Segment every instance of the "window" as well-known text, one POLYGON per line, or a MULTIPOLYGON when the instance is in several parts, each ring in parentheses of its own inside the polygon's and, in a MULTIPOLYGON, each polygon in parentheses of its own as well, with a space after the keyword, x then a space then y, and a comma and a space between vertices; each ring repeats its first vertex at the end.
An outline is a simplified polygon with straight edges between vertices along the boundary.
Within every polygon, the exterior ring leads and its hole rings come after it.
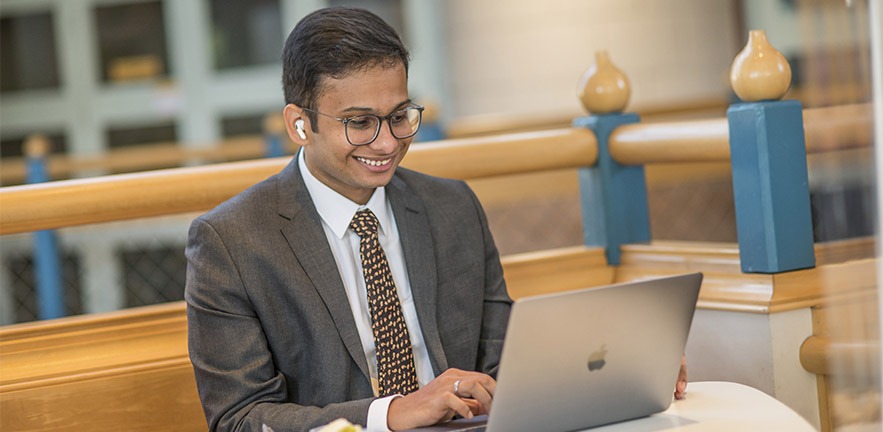
POLYGON ((60 85, 55 40, 55 31, 52 16, 49 12, 35 14, 0 17, 0 92, 56 88, 60 85))
POLYGON ((124 127, 110 128, 107 133, 107 140, 109 148, 114 148, 135 146, 145 144, 168 143, 177 141, 176 125, 168 121, 168 123, 164 123, 138 127, 124 127))
POLYGON ((136 80, 164 78, 169 75, 162 2, 157 1, 137 3, 96 7, 94 12, 97 29, 102 82, 120 82, 136 80))
POLYGON ((253 135, 260 135, 264 133, 264 124, 266 113, 261 114, 226 116, 221 119, 222 136, 229 137, 253 135))
POLYGON ((186 259, 183 252, 183 246, 175 244, 163 244, 157 240, 153 240, 150 245, 142 245, 136 249, 120 251, 124 270, 126 307, 134 307, 183 300, 183 296, 186 279, 186 259))
POLYGON ((279 62, 282 48, 282 35, 279 0, 256 0, 245 2, 238 0, 211 0, 212 32, 212 40, 215 63, 215 68, 219 70, 279 62))
MULTIPOLYGON (((36 273, 32 256, 22 253, 16 253, 8 258, 6 265, 10 273, 10 284, 14 313, 14 322, 19 323, 37 320, 39 313, 36 273)), ((65 310, 65 315, 75 315, 83 313, 81 298, 80 274, 81 268, 79 256, 72 251, 59 250, 59 258, 62 272, 61 281, 61 288, 63 289, 65 310)))

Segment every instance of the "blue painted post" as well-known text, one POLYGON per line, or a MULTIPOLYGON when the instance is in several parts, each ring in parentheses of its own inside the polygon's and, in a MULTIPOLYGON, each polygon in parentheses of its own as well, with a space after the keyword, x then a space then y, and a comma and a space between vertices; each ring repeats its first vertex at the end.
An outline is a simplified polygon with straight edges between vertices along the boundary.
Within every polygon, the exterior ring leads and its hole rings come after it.
POLYGON ((731 67, 730 80, 735 92, 745 103, 731 105, 727 112, 737 230, 742 271, 748 273, 776 273, 813 267, 815 263, 805 144, 801 103, 792 100, 780 101, 790 88, 791 74, 790 67, 785 57, 768 42, 764 30, 751 30, 745 48, 737 55, 731 67))
MULTIPOLYGON (((62 271, 60 263, 58 243, 56 233, 51 230, 34 231, 33 238, 35 278, 37 286, 38 312, 39 319, 51 319, 65 316, 65 301, 64 292, 61 280, 62 271)), ((45 161, 50 145, 46 137, 36 135, 28 138, 25 144, 25 149, 27 164, 27 183, 39 183, 48 181, 49 177, 45 161)))
POLYGON ((281 115, 275 113, 271 113, 266 116, 264 120, 264 131, 265 157, 280 157, 285 155, 283 140, 283 135, 287 132, 281 115))
POLYGON ((579 177, 584 233, 584 244, 594 246, 604 246, 609 265, 620 265, 620 246, 624 244, 649 242, 651 240, 645 175, 643 166, 627 166, 620 164, 611 158, 608 146, 610 135, 615 128, 623 124, 635 123, 639 121, 638 115, 633 113, 624 114, 605 114, 578 118, 574 120, 573 126, 590 128, 595 134, 598 144, 598 161, 594 167, 583 168, 579 169, 579 177))
POLYGON ((605 50, 595 53, 596 62, 583 75, 578 86, 579 97, 585 109, 594 115, 574 119, 573 126, 590 128, 598 140, 598 160, 595 166, 580 169, 579 176, 584 232, 584 244, 592 246, 604 246, 608 264, 620 265, 621 244, 642 243, 651 241, 645 176, 643 166, 624 166, 612 159, 609 149, 609 139, 612 132, 620 125, 639 122, 638 114, 622 112, 629 100, 630 90, 628 80, 624 73, 611 63, 605 50))
POLYGON ((743 103, 731 106, 727 113, 729 128, 732 170, 736 218, 742 271, 749 273, 775 273, 815 266, 813 237, 802 113, 802 106, 797 100, 743 103))
POLYGON ((439 114, 439 110, 435 102, 431 100, 426 100, 421 103, 424 107, 420 127, 414 139, 415 142, 422 142, 442 140, 445 139, 445 132, 440 122, 439 114))

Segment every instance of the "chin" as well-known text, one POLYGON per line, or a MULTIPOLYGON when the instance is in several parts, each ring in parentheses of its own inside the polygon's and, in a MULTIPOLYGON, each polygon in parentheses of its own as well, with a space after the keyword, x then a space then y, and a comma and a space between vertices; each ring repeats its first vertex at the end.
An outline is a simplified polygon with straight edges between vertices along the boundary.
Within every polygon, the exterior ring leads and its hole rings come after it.
POLYGON ((372 187, 379 187, 386 186, 391 180, 395 172, 395 167, 389 171, 381 174, 378 174, 371 179, 370 179, 368 183, 372 183, 375 185, 372 187))

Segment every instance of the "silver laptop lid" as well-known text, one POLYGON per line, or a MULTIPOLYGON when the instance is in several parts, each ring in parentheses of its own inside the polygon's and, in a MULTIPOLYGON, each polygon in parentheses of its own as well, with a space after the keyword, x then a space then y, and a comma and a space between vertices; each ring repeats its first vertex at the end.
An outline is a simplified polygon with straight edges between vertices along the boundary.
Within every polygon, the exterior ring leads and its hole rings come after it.
POLYGON ((493 403, 487 430, 493 432, 542 431, 571 431, 646 416, 667 409, 671 402, 702 279, 702 273, 695 273, 521 299, 513 307, 504 345, 493 403))

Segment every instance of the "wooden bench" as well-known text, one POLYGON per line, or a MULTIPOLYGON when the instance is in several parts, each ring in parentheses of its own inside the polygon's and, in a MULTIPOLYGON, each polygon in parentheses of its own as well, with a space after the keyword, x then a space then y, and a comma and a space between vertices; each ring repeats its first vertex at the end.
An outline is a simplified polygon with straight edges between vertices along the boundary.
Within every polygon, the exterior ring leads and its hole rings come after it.
MULTIPOLYGON (((207 428, 188 355, 185 307, 182 301, 167 304, 11 326, 0 329, 0 413, 0 429, 13 431, 64 430, 148 430, 203 431, 207 428)), ((603 250, 578 247, 556 251, 506 257, 504 269, 513 294, 543 292, 560 286, 579 287, 608 284, 613 275, 604 258, 603 250)))

